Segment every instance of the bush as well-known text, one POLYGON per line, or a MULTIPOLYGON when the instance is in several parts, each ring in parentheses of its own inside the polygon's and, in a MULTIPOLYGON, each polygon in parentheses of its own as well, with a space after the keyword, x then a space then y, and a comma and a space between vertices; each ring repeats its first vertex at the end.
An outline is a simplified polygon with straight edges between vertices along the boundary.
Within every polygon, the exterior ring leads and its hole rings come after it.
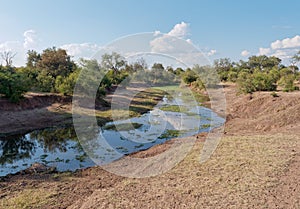
POLYGON ((193 82, 197 80, 198 77, 195 72, 191 71, 192 70, 188 70, 184 73, 183 74, 182 79, 184 83, 188 84, 189 85, 193 82))
POLYGON ((244 72, 241 72, 238 77, 237 81, 238 87, 239 92, 244 93, 253 93, 255 90, 255 88, 252 81, 252 74, 244 72))
POLYGON ((265 73, 258 72, 258 73, 253 74, 253 86, 254 84, 255 91, 272 91, 276 90, 276 86, 273 82, 273 79, 269 74, 265 73))
POLYGON ((280 80, 278 82, 279 86, 281 86, 285 92, 293 91, 295 90, 294 79, 295 81, 295 76, 291 74, 287 74, 280 78, 280 80))
POLYGON ((55 79, 50 75, 48 75, 46 71, 40 71, 38 75, 36 79, 37 79, 37 82, 36 87, 38 91, 47 92, 55 92, 54 83, 55 85, 55 79))
POLYGON ((79 73, 79 71, 76 71, 72 73, 66 78, 62 77, 63 76, 58 76, 55 81, 55 91, 61 93, 65 95, 71 95, 73 94, 73 90, 75 86, 79 73))
POLYGON ((234 71, 230 71, 228 74, 228 81, 235 82, 236 82, 238 77, 238 73, 234 71))
POLYGON ((2 94, 12 102, 19 102, 22 97, 23 99, 23 94, 29 90, 30 88, 30 82, 28 78, 25 74, 18 72, 17 73, 15 69, 9 67, 9 68, 0 69, 0 94, 2 94))

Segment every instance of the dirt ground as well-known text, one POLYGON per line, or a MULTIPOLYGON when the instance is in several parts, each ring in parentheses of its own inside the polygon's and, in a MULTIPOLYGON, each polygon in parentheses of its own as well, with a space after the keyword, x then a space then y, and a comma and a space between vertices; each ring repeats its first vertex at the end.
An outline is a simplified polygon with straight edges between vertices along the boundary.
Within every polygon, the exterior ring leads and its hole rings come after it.
MULTIPOLYGON (((227 120, 224 134, 217 149, 208 161, 204 163, 199 163, 199 156, 204 144, 206 134, 200 134, 192 150, 187 157, 171 170, 161 175, 145 178, 126 178, 107 172, 99 167, 95 167, 79 170, 75 172, 56 173, 44 171, 30 170, 3 178, 0 183, 0 208, 300 208, 300 105, 300 92, 284 93, 278 91, 278 97, 271 96, 271 92, 258 92, 251 95, 237 95, 235 86, 231 84, 224 84, 227 102, 227 120)), ((172 141, 165 144, 155 146, 147 150, 134 154, 133 157, 142 158, 151 157, 168 149, 172 141)))
POLYGON ((6 99, 0 99, 0 135, 15 134, 21 134, 29 132, 33 130, 49 127, 53 127, 57 125, 67 124, 72 122, 71 113, 71 97, 63 97, 59 95, 53 94, 46 94, 28 93, 25 97, 19 104, 13 104, 9 103, 6 99))

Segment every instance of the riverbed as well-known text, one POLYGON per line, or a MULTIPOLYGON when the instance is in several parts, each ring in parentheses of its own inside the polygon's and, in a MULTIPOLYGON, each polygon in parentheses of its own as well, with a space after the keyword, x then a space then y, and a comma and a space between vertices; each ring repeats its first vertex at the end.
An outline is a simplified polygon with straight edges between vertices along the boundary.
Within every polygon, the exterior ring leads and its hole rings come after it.
MULTIPOLYGON (((194 103, 190 100, 181 92, 176 92, 171 96, 166 94, 162 101, 157 104, 151 111, 140 116, 124 120, 119 120, 107 123, 99 128, 99 134, 101 134, 101 139, 105 139, 105 145, 95 153, 101 158, 101 163, 106 164, 116 160, 128 154, 147 149, 157 144, 161 144, 170 139, 184 137, 194 135, 203 132, 208 132, 214 128, 220 126, 225 122, 224 118, 220 117, 210 109, 194 103)), ((30 165, 36 162, 42 163, 54 167, 59 171, 73 171, 77 169, 94 166, 95 164, 86 153, 77 139, 75 129, 71 126, 67 127, 51 128, 40 130, 36 130, 26 134, 12 136, 0 139, 0 176, 4 176, 8 174, 12 174, 30 167, 30 165)))

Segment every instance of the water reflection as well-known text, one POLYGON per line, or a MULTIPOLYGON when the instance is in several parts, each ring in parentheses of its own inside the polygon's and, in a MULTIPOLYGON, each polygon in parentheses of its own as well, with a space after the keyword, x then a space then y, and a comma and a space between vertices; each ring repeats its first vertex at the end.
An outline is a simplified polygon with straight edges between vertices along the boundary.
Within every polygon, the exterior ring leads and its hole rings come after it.
POLYGON ((162 143, 171 138, 189 136, 201 132, 208 131, 223 124, 225 120, 207 108, 196 105, 191 105, 191 99, 184 94, 180 92, 175 98, 166 96, 162 101, 155 106, 153 110, 138 117, 131 118, 127 120, 120 120, 108 123, 102 127, 94 126, 87 126, 85 122, 76 125, 84 127, 81 134, 84 136, 79 143, 73 126, 68 127, 54 128, 35 131, 28 134, 4 138, 0 138, 0 176, 4 176, 10 173, 14 173, 27 168, 32 164, 36 162, 44 163, 49 166, 55 166, 59 171, 74 170, 84 167, 89 167, 95 165, 92 159, 99 164, 106 164, 118 159, 125 155, 152 147, 153 145, 162 143))
MULTIPOLYGON (((49 152, 53 153, 57 151, 64 152, 68 151, 67 150, 67 140, 72 140, 77 141, 76 133, 73 127, 66 127, 68 128, 50 129, 46 129, 39 131, 35 131, 31 133, 30 134, 30 138, 35 139, 43 146, 45 152, 49 152)), ((80 147, 81 146, 77 147, 80 148, 80 147)))
POLYGON ((30 158, 34 154, 35 150, 36 147, 34 142, 32 141, 28 141, 25 136, 26 135, 21 135, 12 137, 4 138, 0 139, 0 154, 1 152, 0 160, 0 164, 3 165, 7 163, 11 164, 18 160, 23 159, 30 158))
POLYGON ((38 162, 46 164, 49 166, 55 166, 59 171, 74 170, 83 167, 93 166, 94 164, 86 155, 77 139, 75 131, 73 127, 61 127, 59 128, 54 128, 34 131, 28 134, 8 137, 4 137, 0 138, 0 176, 4 176, 10 173, 14 173, 27 168, 33 163, 38 162))

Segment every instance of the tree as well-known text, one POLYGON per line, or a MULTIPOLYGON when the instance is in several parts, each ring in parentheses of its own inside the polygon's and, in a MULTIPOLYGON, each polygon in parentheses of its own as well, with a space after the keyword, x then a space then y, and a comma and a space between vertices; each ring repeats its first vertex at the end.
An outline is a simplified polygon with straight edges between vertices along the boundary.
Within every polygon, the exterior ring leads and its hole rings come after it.
POLYGON ((61 81, 55 81, 59 77, 60 80, 66 78, 73 72, 78 68, 64 49, 56 49, 55 47, 46 49, 40 54, 32 50, 28 51, 27 55, 27 68, 31 69, 32 71, 37 73, 36 77, 36 86, 38 90, 47 92, 51 91, 52 92, 60 92, 56 87, 56 83, 61 81))
POLYGON ((27 53, 27 61, 26 66, 30 68, 36 68, 38 63, 41 59, 41 55, 35 51, 33 50, 29 50, 27 53))
POLYGON ((298 51, 291 59, 291 67, 294 73, 297 71, 295 70, 299 68, 296 66, 298 62, 299 64, 300 60, 300 51, 298 51))
POLYGON ((76 66, 74 62, 72 61, 70 57, 64 49, 56 49, 54 46, 53 48, 49 48, 43 51, 43 52, 40 56, 40 60, 36 63, 36 67, 46 71, 48 75, 52 76, 55 80, 58 75, 65 77, 67 76, 75 70, 76 66))
POLYGON ((281 59, 278 58, 273 56, 269 57, 265 55, 260 55, 262 56, 253 56, 249 57, 248 62, 248 67, 251 69, 258 69, 262 71, 264 70, 267 71, 273 68, 274 67, 278 67, 279 69, 279 64, 281 63, 281 59))
POLYGON ((8 66, 12 66, 12 60, 16 55, 17 54, 10 51, 5 51, 1 53, 1 57, 5 62, 7 67, 8 66))
POLYGON ((18 102, 22 98, 24 93, 28 91, 30 87, 30 82, 27 76, 22 73, 16 71, 16 69, 9 66, 0 69, 0 94, 2 94, 6 97, 12 102, 18 102))
POLYGON ((125 67, 126 62, 124 57, 119 54, 115 52, 110 53, 112 54, 106 54, 102 55, 102 60, 101 64, 105 69, 109 70, 113 70, 116 75, 118 71, 124 67, 125 67))

